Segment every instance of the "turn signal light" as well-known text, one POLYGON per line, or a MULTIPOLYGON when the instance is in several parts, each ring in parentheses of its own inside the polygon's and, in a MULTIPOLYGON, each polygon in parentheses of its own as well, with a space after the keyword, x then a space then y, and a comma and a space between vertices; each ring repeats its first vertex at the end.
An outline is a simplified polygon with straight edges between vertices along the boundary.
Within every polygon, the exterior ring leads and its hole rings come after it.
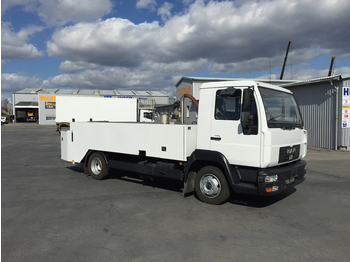
POLYGON ((267 187, 265 188, 266 192, 273 192, 278 190, 278 186, 273 186, 271 187, 267 187))

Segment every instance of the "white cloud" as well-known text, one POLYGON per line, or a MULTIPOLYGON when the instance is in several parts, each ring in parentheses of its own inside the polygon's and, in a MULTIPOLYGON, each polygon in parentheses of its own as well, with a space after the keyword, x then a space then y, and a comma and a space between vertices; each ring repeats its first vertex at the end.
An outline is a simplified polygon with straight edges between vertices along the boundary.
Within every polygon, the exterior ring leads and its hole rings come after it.
POLYGON ((334 71, 334 75, 345 74, 350 74, 350 67, 342 67, 340 68, 335 68, 334 71))
POLYGON ((63 25, 70 21, 72 22, 85 21, 90 22, 95 21, 111 11, 112 5, 111 0, 60 0, 50 1, 44 0, 40 0, 41 4, 38 9, 38 14, 47 24, 52 25, 60 24, 63 25))
MULTIPOLYGON (((329 72, 329 69, 318 70, 314 69, 305 68, 301 67, 296 67, 298 68, 291 69, 287 69, 284 74, 284 80, 287 79, 298 80, 300 81, 314 79, 327 77, 329 72)), ((340 67, 342 68, 337 68, 333 70, 334 72, 335 73, 331 75, 338 75, 349 74, 350 72, 350 67, 340 67)), ((270 75, 262 75, 256 78, 265 79, 269 79, 276 80, 280 78, 280 73, 274 73, 270 75)))
POLYGON ((170 11, 174 6, 174 4, 168 2, 164 2, 162 6, 158 9, 158 15, 160 15, 163 22, 164 22, 169 19, 170 19, 172 15, 170 11))
MULTIPOLYGON (((161 25, 157 21, 135 24, 128 20, 119 18, 112 18, 104 20, 87 20, 57 30, 47 44, 47 55, 66 59, 59 67, 64 74, 42 81, 42 87, 59 87, 111 89, 160 90, 171 92, 181 75, 206 69, 213 73, 247 73, 268 70, 270 62, 276 73, 282 66, 288 40, 292 40, 288 63, 292 59, 294 64, 299 65, 293 68, 293 79, 303 79, 328 76, 328 68, 310 69, 310 65, 302 65, 307 61, 322 55, 350 57, 347 28, 350 23, 350 18, 347 11, 350 7, 350 1, 327 0, 313 1, 292 0, 232 1, 201 1, 182 0, 188 5, 181 13, 171 14, 172 7, 165 4, 157 10, 165 23, 161 25)), ((138 8, 155 8, 157 3, 153 1, 137 1, 138 8)), ((336 73, 349 73, 349 67, 336 69, 336 73)), ((292 75, 286 68, 285 79, 292 75)), ((72 19, 70 13, 61 22, 72 19)), ((53 15, 53 22, 60 20, 53 15)), ((279 79, 279 73, 271 76, 279 79)), ((27 4, 28 9, 33 7, 27 4)))
POLYGON ((136 4, 136 8, 141 9, 149 9, 151 11, 155 11, 155 7, 157 4, 158 3, 154 0, 138 0, 136 4))
POLYGON ((14 6, 18 6, 19 5, 24 6, 28 5, 32 2, 38 0, 2 0, 1 3, 1 11, 2 15, 6 13, 4 12, 8 11, 6 10, 14 6))
MULTIPOLYGON (((2 59, 34 59, 42 56, 43 52, 38 50, 34 45, 27 43, 29 36, 41 31, 45 28, 37 26, 31 26, 24 28, 22 28, 19 32, 15 33, 12 29, 10 23, 2 22, 1 39, 1 45, 2 59)), ((2 62, 3 65, 5 62, 2 62)))
POLYGON ((142 90, 161 91, 169 93, 169 90, 175 91, 174 85, 180 78, 184 71, 191 71, 198 70, 204 66, 207 61, 204 60, 193 62, 177 62, 170 64, 164 64, 149 62, 145 63, 141 66, 134 68, 108 67, 102 70, 86 70, 82 72, 74 74, 62 74, 43 81, 43 88, 50 88, 69 87, 83 89, 125 89, 142 90))
POLYGON ((144 23, 137 26, 128 20, 117 18, 112 18, 104 21, 100 21, 96 23, 79 23, 73 26, 67 27, 55 33, 52 37, 52 41, 47 43, 48 52, 49 56, 56 56, 64 58, 70 61, 81 61, 89 63, 99 64, 103 66, 112 66, 133 67, 138 65, 144 61, 146 57, 152 55, 148 52, 156 53, 155 46, 155 39, 152 37, 158 37, 158 33, 160 28, 157 22, 151 23, 144 23))
MULTIPOLYGON (((310 69, 306 69, 298 68, 295 70, 293 70, 293 79, 298 80, 305 80, 318 78, 327 77, 329 72, 329 69, 320 70, 310 69)), ((333 70, 334 72, 335 73, 331 75, 348 74, 350 73, 350 67, 342 67, 340 68, 336 68, 333 70)), ((286 74, 290 74, 289 70, 288 72, 287 70, 286 74)))
POLYGON ((112 2, 108 0, 39 0, 2 0, 2 12, 4 13, 10 7, 19 5, 24 6, 25 11, 37 13, 42 20, 49 26, 63 25, 69 22, 77 22, 82 21, 91 22, 95 21, 111 11, 112 9, 112 2))
POLYGON ((17 73, 13 74, 3 73, 1 76, 1 85, 2 93, 8 94, 27 88, 39 88, 43 85, 43 81, 40 77, 36 76, 32 77, 26 76, 25 74, 21 74, 17 73))
MULTIPOLYGON (((331 55, 339 53, 349 53, 348 46, 347 29, 350 19, 346 11, 350 8, 350 2, 328 1, 318 1, 317 6, 314 2, 297 0, 261 1, 222 2, 212 1, 206 2, 197 0, 183 13, 170 17, 170 6, 164 5, 159 13, 168 19, 162 27, 158 22, 135 24, 126 19, 113 18, 93 23, 81 23, 63 28, 55 33, 47 44, 49 56, 58 56, 72 62, 84 61, 87 65, 96 64, 103 66, 114 66, 130 68, 139 66, 148 61, 165 64, 178 62, 197 61, 201 59, 207 60, 207 69, 211 69, 216 72, 230 73, 257 70, 265 70, 269 65, 271 58, 279 68, 283 61, 288 40, 293 40, 291 50, 294 63, 300 63, 321 55, 331 55)), ((137 2, 142 3, 146 6, 146 2, 137 2)))
POLYGON ((194 0, 182 0, 182 1, 184 5, 189 5, 193 3, 194 2, 196 1, 194 0))
POLYGON ((89 63, 81 61, 73 62, 69 61, 65 61, 60 64, 60 68, 61 72, 68 73, 73 73, 81 70, 88 69, 96 69, 100 68, 100 66, 96 64, 89 63))

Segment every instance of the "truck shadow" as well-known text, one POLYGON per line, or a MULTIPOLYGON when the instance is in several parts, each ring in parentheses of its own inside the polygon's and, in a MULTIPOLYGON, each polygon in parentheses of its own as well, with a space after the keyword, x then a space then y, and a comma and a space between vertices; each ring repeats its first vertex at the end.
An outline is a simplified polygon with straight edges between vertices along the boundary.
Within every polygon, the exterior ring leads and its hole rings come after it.
POLYGON ((131 172, 124 172, 126 171, 121 172, 117 170, 116 171, 112 170, 109 175, 109 179, 116 179, 129 182, 138 184, 154 188, 158 188, 168 190, 175 192, 182 192, 183 186, 183 182, 175 180, 173 180, 157 177, 150 177, 131 172))
MULTIPOLYGON (((183 183, 179 181, 156 177, 157 178, 152 177, 142 176, 136 173, 117 170, 110 170, 110 174, 107 180, 112 179, 116 179, 133 183, 154 188, 158 188, 175 192, 182 193, 183 187, 183 183)), ((233 192, 227 202, 235 205, 250 206, 248 207, 262 208, 267 207, 281 201, 286 198, 293 194, 298 190, 292 187, 276 195, 270 196, 261 196, 238 194, 233 192)), ((73 171, 84 175, 90 178, 90 175, 84 173, 84 168, 83 164, 79 164, 67 167, 67 168, 73 171)), ((185 197, 194 197, 200 201, 194 192, 190 193, 187 193, 185 197)))
POLYGON ((262 208, 270 206, 278 202, 279 202, 293 194, 298 190, 293 187, 291 187, 280 193, 276 195, 270 196, 265 196, 247 195, 232 193, 230 198, 228 202, 236 205, 240 205, 258 208, 262 208))
POLYGON ((84 173, 84 168, 83 164, 75 164, 71 166, 67 166, 66 168, 75 172, 80 173, 84 173))
MULTIPOLYGON (((110 170, 108 178, 106 180, 112 179, 116 179, 142 185, 147 186, 154 188, 159 188, 176 192, 182 192, 183 187, 183 183, 181 181, 171 180, 163 178, 157 177, 150 177, 131 172, 122 171, 118 170, 110 170)), ((88 177, 92 177, 88 174, 84 174, 84 164, 77 164, 66 168, 78 173, 83 174, 88 177)))

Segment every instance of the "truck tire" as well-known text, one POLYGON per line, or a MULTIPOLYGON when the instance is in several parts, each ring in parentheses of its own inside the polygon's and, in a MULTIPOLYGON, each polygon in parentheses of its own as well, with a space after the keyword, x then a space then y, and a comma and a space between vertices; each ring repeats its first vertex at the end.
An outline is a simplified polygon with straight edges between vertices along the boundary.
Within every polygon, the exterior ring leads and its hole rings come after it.
POLYGON ((106 163, 105 159, 101 153, 97 153, 95 152, 90 155, 88 163, 88 169, 89 173, 93 179, 100 180, 102 180, 108 177, 108 172, 106 163))
POLYGON ((226 202, 230 195, 230 191, 225 177, 220 169, 216 167, 212 166, 208 166, 199 170, 196 176, 195 181, 195 191, 200 200, 204 202, 209 204, 218 205, 226 202))

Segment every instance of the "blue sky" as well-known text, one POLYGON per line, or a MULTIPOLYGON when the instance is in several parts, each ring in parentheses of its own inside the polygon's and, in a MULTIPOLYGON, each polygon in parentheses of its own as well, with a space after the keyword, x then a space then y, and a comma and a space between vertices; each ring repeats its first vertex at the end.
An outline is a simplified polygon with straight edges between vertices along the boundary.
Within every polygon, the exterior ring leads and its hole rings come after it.
POLYGON ((246 0, 227 1, 187 0, 162 1, 158 0, 51 0, 2 0, 1 5, 2 18, 1 43, 2 57, 1 81, 2 97, 12 97, 13 92, 26 88, 120 89, 161 91, 170 95, 174 94, 177 81, 183 76, 224 77, 245 78, 279 78, 288 42, 292 40, 284 78, 289 79, 302 80, 327 76, 332 56, 336 56, 335 63, 335 74, 350 73, 349 29, 350 19, 348 13, 350 2, 343 0, 262 0, 258 1, 246 0))

